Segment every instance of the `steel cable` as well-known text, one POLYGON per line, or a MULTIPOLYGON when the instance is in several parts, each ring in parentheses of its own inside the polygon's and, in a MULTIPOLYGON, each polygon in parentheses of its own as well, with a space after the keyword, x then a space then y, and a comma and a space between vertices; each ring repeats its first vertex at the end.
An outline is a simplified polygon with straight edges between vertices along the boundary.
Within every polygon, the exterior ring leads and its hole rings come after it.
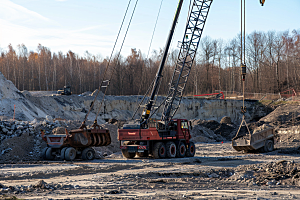
MULTIPOLYGON (((126 32, 121 45, 118 55, 116 60, 118 61, 119 57, 120 57, 123 46, 128 33, 129 28, 131 24, 133 17, 134 14, 137 6, 137 4, 139 0, 136 0, 136 1, 131 17, 128 25, 127 28, 126 32)), ((97 117, 100 113, 101 108, 104 101, 104 99, 106 95, 107 89, 109 87, 106 87, 101 103, 99 107, 98 112, 97 111, 95 122, 97 119, 97 117)), ((111 74, 109 81, 110 83, 110 79, 111 80, 116 68, 116 65, 115 65, 111 74)))
MULTIPOLYGON (((147 55, 146 59, 146 63, 148 61, 149 55, 153 40, 157 25, 157 24, 160 14, 162 6, 162 4, 164 0, 161 0, 161 2, 158 13, 155 24, 151 39, 147 55)), ((148 93, 149 90, 150 92, 150 87, 151 87, 154 81, 153 79, 153 81, 149 87, 148 90, 143 98, 134 114, 133 113, 132 119, 134 118, 137 112, 137 111, 140 107, 142 103, 145 98, 145 97, 148 93)), ((142 86, 142 85, 141 83, 139 89, 136 102, 138 102, 138 97, 140 93, 142 86)), ((143 78, 145 78, 145 73, 143 73, 143 78)))
MULTIPOLYGON (((113 50, 112 51, 104 73, 103 78, 100 85, 95 97, 94 101, 93 101, 87 114, 85 117, 85 118, 82 124, 85 125, 85 123, 87 119, 87 118, 91 111, 93 107, 100 90, 101 90, 102 85, 104 81, 105 77, 109 67, 113 54, 114 51, 119 37, 125 20, 131 3, 131 0, 129 0, 128 5, 126 9, 125 14, 122 21, 117 37, 113 47, 113 50)), ((97 120, 97 115, 96 118, 97 120)))

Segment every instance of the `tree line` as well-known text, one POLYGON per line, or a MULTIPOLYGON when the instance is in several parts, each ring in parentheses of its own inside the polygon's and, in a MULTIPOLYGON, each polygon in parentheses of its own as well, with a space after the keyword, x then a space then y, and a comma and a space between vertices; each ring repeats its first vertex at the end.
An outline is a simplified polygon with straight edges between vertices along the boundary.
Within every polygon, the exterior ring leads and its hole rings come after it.
MULTIPOLYGON (((102 80, 111 79, 108 94, 113 95, 128 95, 145 94, 154 79, 164 50, 154 50, 148 59, 140 50, 131 49, 131 54, 126 57, 120 56, 116 53, 111 60, 106 77, 102 77, 110 59, 93 55, 86 51, 85 55, 80 56, 70 50, 65 54, 61 52, 54 53, 48 48, 39 44, 36 52, 28 50, 25 44, 20 44, 15 50, 10 44, 6 50, 1 49, 0 70, 8 80, 12 81, 19 90, 38 91, 43 90, 54 91, 66 85, 72 86, 72 92, 77 94, 98 89, 102 80)), ((300 90, 300 31, 294 31, 277 32, 273 31, 265 32, 254 31, 246 36, 246 55, 247 75, 245 84, 247 92, 260 93, 277 93, 292 88, 300 90)), ((216 90, 227 91, 241 91, 240 60, 240 35, 228 41, 206 37, 202 38, 194 64, 186 87, 185 94, 190 95, 215 92, 216 90)), ((172 76, 179 49, 174 49, 169 52, 168 60, 164 69, 160 90, 161 95, 167 94, 168 84, 172 76)))

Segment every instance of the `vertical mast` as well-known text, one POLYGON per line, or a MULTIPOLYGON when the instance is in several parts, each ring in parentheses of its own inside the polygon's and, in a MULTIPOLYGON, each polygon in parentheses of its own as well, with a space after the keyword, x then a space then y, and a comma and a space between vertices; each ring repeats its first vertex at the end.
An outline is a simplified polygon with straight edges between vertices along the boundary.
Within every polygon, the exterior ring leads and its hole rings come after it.
POLYGON ((142 114, 141 122, 140 122, 142 126, 142 124, 146 124, 147 120, 149 117, 154 100, 156 94, 157 94, 159 86, 159 83, 162 76, 162 72, 166 61, 169 49, 174 33, 179 16, 183 4, 183 0, 179 0, 178 6, 176 11, 172 26, 168 37, 164 51, 164 53, 158 70, 156 76, 153 87, 149 102, 146 105, 146 107, 142 114))

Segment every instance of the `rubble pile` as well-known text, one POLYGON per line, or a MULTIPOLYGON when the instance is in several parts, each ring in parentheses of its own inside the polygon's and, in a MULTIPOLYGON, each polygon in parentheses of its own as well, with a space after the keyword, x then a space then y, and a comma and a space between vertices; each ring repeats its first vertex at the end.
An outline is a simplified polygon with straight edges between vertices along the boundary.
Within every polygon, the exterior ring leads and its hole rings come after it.
POLYGON ((263 123, 267 123, 273 126, 275 126, 279 128, 287 128, 291 126, 300 125, 300 106, 298 105, 291 104, 287 104, 285 105, 281 105, 279 106, 272 112, 259 120, 259 122, 263 123))
POLYGON ((36 160, 40 160, 40 153, 46 145, 43 141, 41 137, 40 130, 45 130, 45 132, 49 134, 55 127, 64 126, 69 127, 63 122, 51 122, 49 116, 43 121, 37 121, 36 119, 30 122, 26 121, 0 121, 0 163, 7 162, 30 161, 36 160))
MULTIPOLYGON (((81 122, 74 120, 53 120, 50 116, 46 116, 46 119, 42 121, 38 121, 37 118, 30 122, 26 121, 22 121, 4 120, 0 121, 0 163, 13 163, 23 161, 31 161, 42 160, 41 155, 42 149, 46 147, 46 142, 42 140, 41 133, 41 129, 47 134, 56 134, 54 132, 59 129, 63 128, 69 130, 76 129, 80 126, 81 122)), ((116 152, 120 151, 119 144, 117 138, 117 125, 107 124, 103 124, 102 127, 109 129, 112 141, 110 145, 105 147, 99 147, 95 148, 99 158, 110 155, 116 152)), ((92 124, 92 122, 88 121, 87 124, 92 124)))
POLYGON ((282 161, 266 163, 264 164, 259 164, 247 166, 239 166, 236 170, 233 176, 230 177, 231 180, 238 181, 242 183, 249 183, 249 185, 256 185, 260 186, 265 185, 269 186, 274 185, 291 185, 300 186, 300 164, 292 161, 288 161, 282 160, 282 161))
POLYGON ((272 126, 267 124, 263 124, 263 125, 258 127, 253 130, 253 134, 260 132, 264 130, 270 129, 273 128, 272 126))
POLYGON ((300 142, 300 126, 293 126, 289 128, 281 128, 277 129, 277 133, 279 138, 281 138, 277 141, 286 143, 293 142, 300 142))
POLYGON ((0 142, 6 139, 21 136, 23 133, 32 134, 34 133, 34 127, 30 123, 22 121, 0 121, 0 142))
POLYGON ((207 120, 192 120, 193 129, 190 134, 194 137, 191 139, 195 142, 216 142, 230 140, 235 136, 237 127, 236 125, 229 123, 228 124, 225 122, 229 122, 231 121, 227 116, 225 120, 221 120, 222 123, 212 120, 205 121, 207 120))
POLYGON ((32 185, 25 186, 25 185, 10 186, 6 186, 2 184, 0 184, 0 195, 1 195, 8 194, 6 195, 13 194, 23 194, 33 192, 40 192, 48 190, 48 191, 52 191, 63 187, 60 185, 52 185, 47 183, 43 180, 39 180, 36 184, 32 185))

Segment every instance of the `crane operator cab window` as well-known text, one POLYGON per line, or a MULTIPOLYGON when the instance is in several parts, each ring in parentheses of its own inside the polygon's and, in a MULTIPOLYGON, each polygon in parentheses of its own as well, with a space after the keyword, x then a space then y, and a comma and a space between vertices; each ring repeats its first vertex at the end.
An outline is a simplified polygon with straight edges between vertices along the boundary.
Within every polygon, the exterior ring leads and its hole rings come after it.
POLYGON ((178 131, 177 130, 177 122, 172 121, 172 123, 171 121, 169 128, 170 126, 170 130, 178 131))
POLYGON ((183 121, 182 123, 181 121, 181 129, 188 129, 188 122, 187 121, 183 121))

